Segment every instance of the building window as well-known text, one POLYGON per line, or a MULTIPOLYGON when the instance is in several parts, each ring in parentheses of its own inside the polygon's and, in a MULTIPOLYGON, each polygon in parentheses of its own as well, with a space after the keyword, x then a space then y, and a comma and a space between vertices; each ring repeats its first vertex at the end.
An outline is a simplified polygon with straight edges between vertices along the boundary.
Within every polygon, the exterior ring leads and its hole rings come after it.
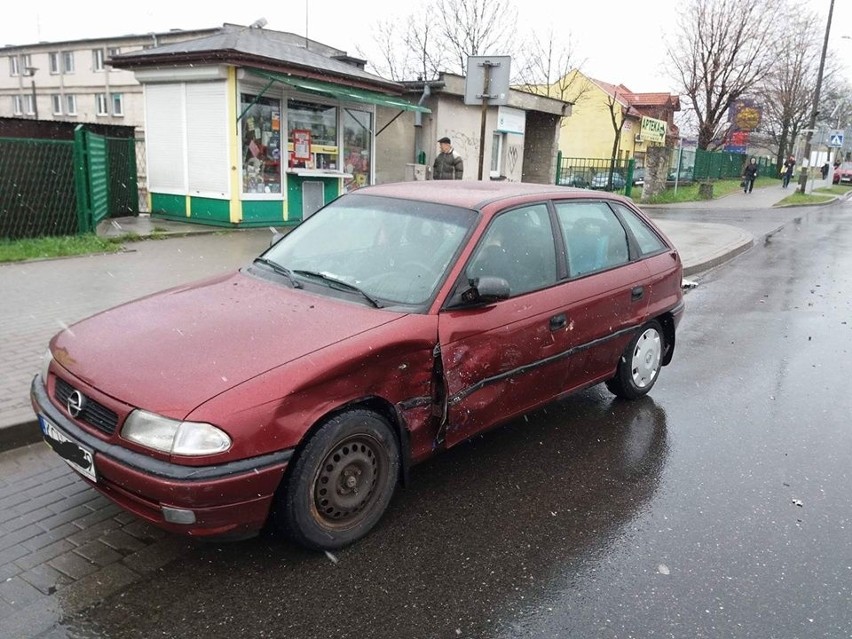
POLYGON ((279 100, 245 94, 241 94, 241 110, 244 114, 241 120, 243 179, 243 193, 255 193, 280 194, 282 177, 281 168, 281 104, 279 100))
POLYGON ((25 75, 28 71, 28 69, 32 67, 32 59, 30 54, 22 54, 23 66, 22 71, 25 75))
POLYGON ((71 116, 77 115, 77 108, 76 95, 66 95, 65 98, 66 114, 71 116))
POLYGON ((62 53, 63 67, 62 71, 67 74, 74 73, 75 69, 74 58, 74 51, 67 51, 62 53))
POLYGON ((120 55, 121 51, 122 50, 118 47, 112 47, 108 48, 108 57, 111 58, 120 55))
POLYGON ((108 106, 107 95, 104 93, 96 94, 96 114, 99 116, 105 116, 109 115, 108 106))
POLYGON ((104 49, 92 49, 93 71, 99 72, 104 70, 104 49))
POLYGON ((372 129, 372 113, 352 108, 344 108, 343 113, 343 171, 353 177, 344 179, 344 187, 347 192, 363 186, 371 184, 371 151, 372 129))
POLYGON ((53 94, 51 97, 52 102, 53 114, 56 115, 62 115, 62 96, 59 94, 53 94))
POLYGON ((111 93, 112 103, 112 114, 115 116, 123 116, 123 94, 119 93, 111 93))
POLYGON ((29 94, 25 96, 26 108, 26 115, 35 115, 35 107, 34 96, 29 94))
POLYGON ((18 56, 9 56, 10 70, 10 76, 20 76, 20 65, 18 56))
POLYGON ((490 177, 495 178, 500 177, 501 173, 503 152, 502 154, 504 133, 494 132, 492 139, 490 171, 490 177))
POLYGON ((49 60, 49 70, 51 74, 57 74, 61 73, 60 62, 59 52, 51 52, 48 54, 49 60))
POLYGON ((13 115, 22 115, 23 111, 23 101, 22 96, 18 95, 12 96, 13 102, 13 115))

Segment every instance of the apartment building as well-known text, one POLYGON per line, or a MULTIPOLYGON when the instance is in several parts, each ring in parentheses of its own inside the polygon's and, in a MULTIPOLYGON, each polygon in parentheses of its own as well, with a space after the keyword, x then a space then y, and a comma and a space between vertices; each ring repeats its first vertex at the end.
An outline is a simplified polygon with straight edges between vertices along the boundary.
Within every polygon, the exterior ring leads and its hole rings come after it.
POLYGON ((0 117, 9 117, 134 126, 141 132, 144 128, 145 115, 142 85, 136 81, 132 70, 113 68, 109 61, 117 55, 184 41, 208 35, 218 29, 174 30, 165 32, 57 42, 42 42, 24 45, 7 45, 0 48, 0 117))

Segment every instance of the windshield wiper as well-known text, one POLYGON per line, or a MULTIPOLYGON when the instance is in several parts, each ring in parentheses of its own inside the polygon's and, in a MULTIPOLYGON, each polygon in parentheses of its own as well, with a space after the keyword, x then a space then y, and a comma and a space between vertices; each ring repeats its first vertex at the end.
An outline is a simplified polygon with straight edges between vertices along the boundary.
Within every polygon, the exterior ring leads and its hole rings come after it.
POLYGON ((261 263, 270 268, 275 272, 285 276, 290 281, 294 288, 302 288, 302 284, 297 281, 290 270, 274 261, 264 257, 258 257, 254 259, 254 263, 261 263))
POLYGON ((358 287, 328 274, 320 272, 305 270, 295 270, 294 273, 301 276, 314 277, 326 282, 329 286, 342 288, 345 290, 355 292, 362 296, 376 308, 382 308, 383 306, 379 301, 358 287))

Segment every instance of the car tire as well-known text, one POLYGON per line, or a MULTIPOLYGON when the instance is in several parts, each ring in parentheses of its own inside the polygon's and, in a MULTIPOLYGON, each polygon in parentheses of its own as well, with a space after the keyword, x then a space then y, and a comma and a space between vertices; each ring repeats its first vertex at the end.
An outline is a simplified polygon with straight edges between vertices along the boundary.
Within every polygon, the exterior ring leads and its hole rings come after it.
POLYGON ((341 548, 365 536, 381 518, 392 498, 399 476, 399 445, 388 421, 374 412, 358 409, 341 413, 329 419, 313 434, 295 458, 279 493, 275 513, 275 525, 292 541, 309 548, 324 550, 341 548))
POLYGON ((641 327, 631 340, 620 358, 615 376, 606 382, 607 388, 616 396, 626 399, 636 399, 647 394, 655 384, 662 366, 662 359, 665 348, 665 343, 661 326, 657 321, 650 321, 641 327))

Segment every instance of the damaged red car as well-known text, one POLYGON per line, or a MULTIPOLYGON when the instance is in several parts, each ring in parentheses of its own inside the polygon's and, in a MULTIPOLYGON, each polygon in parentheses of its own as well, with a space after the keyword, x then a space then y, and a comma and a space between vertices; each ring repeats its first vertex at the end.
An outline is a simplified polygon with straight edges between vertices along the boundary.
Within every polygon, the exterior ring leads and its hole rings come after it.
POLYGON ((251 536, 270 522, 295 542, 316 549, 337 549, 364 536, 376 525, 412 465, 488 429, 577 390, 603 382, 616 395, 631 400, 647 394, 674 353, 676 328, 684 310, 681 260, 674 246, 640 210, 618 195, 553 186, 496 182, 432 182, 374 185, 340 197, 310 217, 240 271, 161 292, 106 311, 71 326, 52 338, 42 371, 32 380, 31 395, 45 441, 95 488, 128 511, 169 531, 195 536, 235 538, 251 536))

